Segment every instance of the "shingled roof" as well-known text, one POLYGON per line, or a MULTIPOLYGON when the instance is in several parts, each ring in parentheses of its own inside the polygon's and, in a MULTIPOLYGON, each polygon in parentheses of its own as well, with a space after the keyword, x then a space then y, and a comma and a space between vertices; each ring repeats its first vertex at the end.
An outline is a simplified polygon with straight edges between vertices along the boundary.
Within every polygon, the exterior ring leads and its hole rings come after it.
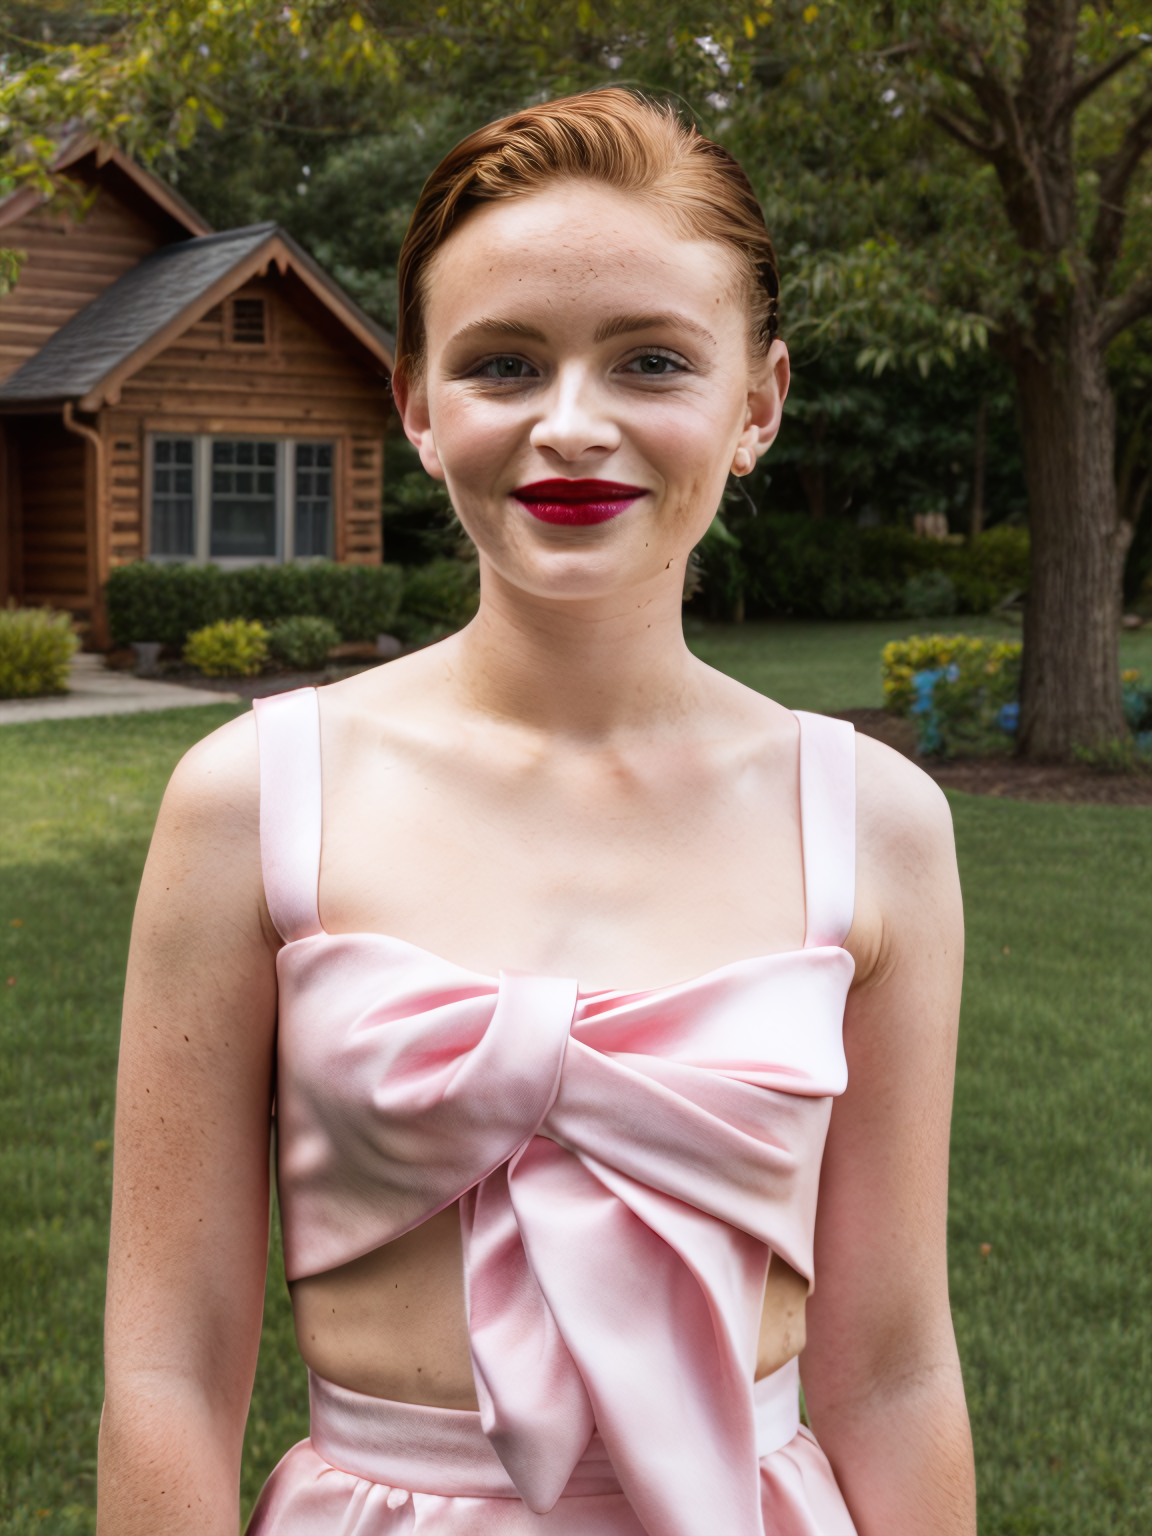
POLYGON ((0 406, 77 401, 83 411, 116 401, 121 383, 229 293, 275 262, 282 271, 293 270, 358 340, 384 374, 391 370, 394 339, 365 314, 287 233, 271 222, 180 241, 157 250, 110 286, 55 333, 38 352, 0 386, 0 406))

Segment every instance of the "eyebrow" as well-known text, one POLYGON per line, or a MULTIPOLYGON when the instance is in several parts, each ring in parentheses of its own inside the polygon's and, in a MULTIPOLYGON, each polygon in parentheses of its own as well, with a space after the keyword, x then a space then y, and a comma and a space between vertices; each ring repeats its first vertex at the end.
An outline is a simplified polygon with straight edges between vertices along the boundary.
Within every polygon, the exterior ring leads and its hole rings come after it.
POLYGON ((600 342, 622 335, 666 327, 671 327, 686 331, 712 343, 715 339, 707 329, 688 317, 674 312, 660 312, 648 314, 624 314, 602 323, 596 330, 595 341, 600 342))
POLYGON ((502 334, 545 343, 547 338, 541 329, 510 319, 504 319, 493 317, 487 317, 467 324, 451 338, 454 344, 480 333, 489 334, 502 334))
MULTIPOLYGON (((714 337, 707 329, 688 317, 674 312, 660 312, 648 314, 623 314, 601 323, 595 333, 595 342, 602 342, 621 335, 636 333, 664 327, 679 328, 709 342, 714 342, 714 337)), ((463 326, 452 338, 453 345, 478 334, 497 335, 501 334, 546 343, 547 337, 539 328, 515 320, 496 317, 486 317, 463 326)))

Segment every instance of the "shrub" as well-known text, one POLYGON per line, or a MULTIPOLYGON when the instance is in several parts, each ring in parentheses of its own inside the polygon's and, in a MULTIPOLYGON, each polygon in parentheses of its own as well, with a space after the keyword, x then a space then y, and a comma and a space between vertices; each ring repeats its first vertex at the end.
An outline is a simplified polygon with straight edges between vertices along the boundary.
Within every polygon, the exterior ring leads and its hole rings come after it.
POLYGON ((106 610, 113 643, 120 645, 152 641, 179 650, 189 634, 226 616, 226 575, 215 565, 161 564, 139 561, 112 571, 105 587, 106 610))
POLYGON ((177 650, 193 632, 224 618, 243 618, 271 626, 279 620, 305 614, 329 619, 343 640, 366 640, 394 629, 404 584, 404 573, 396 566, 350 566, 324 561, 223 571, 215 565, 161 564, 141 561, 113 570, 104 590, 112 639, 119 646, 152 639, 177 650))
POLYGON ((909 616, 917 618, 931 618, 951 616, 957 610, 957 594, 955 584, 945 571, 932 569, 916 574, 908 579, 903 590, 903 608, 909 616))
POLYGON ((1073 747, 1074 758, 1099 773, 1114 774, 1152 773, 1152 741, 1146 733, 1135 738, 1129 737, 1115 738, 1097 747, 1073 747))
POLYGON ((1006 751, 1017 724, 1022 645, 1018 642, 981 640, 961 635, 930 635, 890 643, 882 650, 885 706, 894 713, 914 718, 920 754, 952 756, 1006 751))
POLYGON ((46 609, 21 609, 11 605, 0 610, 0 698, 13 698, 67 692, 69 664, 78 644, 70 614, 46 609))
POLYGON ((207 676, 253 675, 260 672, 268 656, 268 632, 262 624, 241 619, 218 621, 202 628, 190 635, 184 649, 184 656, 187 661, 207 676))
POLYGON ((401 611, 394 632, 404 639, 416 643, 426 643, 463 627, 475 614, 479 600, 479 572, 475 563, 443 558, 407 570, 401 611))
POLYGON ((297 615, 278 621, 271 629, 269 641, 273 654, 288 666, 304 670, 315 669, 324 666, 329 650, 339 642, 339 632, 328 619, 304 615, 297 615))
POLYGON ((1138 736, 1152 730, 1152 691, 1141 686, 1141 673, 1134 668, 1121 673, 1122 699, 1126 722, 1130 730, 1138 736))
POLYGON ((981 613, 1028 587, 1029 539, 1025 529, 996 527, 974 543, 946 543, 914 537, 908 530, 892 527, 861 529, 847 521, 832 519, 816 522, 805 516, 779 513, 741 519, 735 503, 723 510, 726 523, 733 531, 730 544, 707 538, 697 550, 704 585, 695 605, 716 617, 727 616, 741 593, 748 615, 791 615, 799 617, 847 619, 890 616, 904 611, 906 583, 931 571, 947 576, 955 591, 955 612, 981 613))
POLYGON ((1010 687, 1003 702, 1015 698, 1018 684, 1022 647, 1020 642, 975 639, 961 634, 951 635, 932 634, 894 641, 883 647, 882 658, 885 706, 890 712, 903 716, 909 716, 916 694, 912 679, 917 672, 945 669, 955 663, 971 676, 983 666, 985 677, 1002 679, 996 686, 1001 689, 1010 687))

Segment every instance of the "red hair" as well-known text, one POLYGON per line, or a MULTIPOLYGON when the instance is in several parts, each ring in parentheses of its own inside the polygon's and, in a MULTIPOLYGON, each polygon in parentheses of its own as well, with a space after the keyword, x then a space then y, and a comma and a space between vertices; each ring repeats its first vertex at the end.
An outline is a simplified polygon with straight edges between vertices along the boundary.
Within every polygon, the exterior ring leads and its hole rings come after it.
POLYGON ((713 240, 729 248, 746 277, 751 336, 754 348, 765 352, 777 332, 779 284, 775 255, 760 206, 744 171, 727 151, 681 120, 674 109, 623 88, 607 88, 534 106, 481 128, 463 140, 438 165, 423 188, 399 257, 396 372, 408 378, 421 372, 425 343, 424 307, 430 264, 436 253, 470 210, 483 203, 529 196, 565 179, 598 182, 652 203, 688 238, 713 240))

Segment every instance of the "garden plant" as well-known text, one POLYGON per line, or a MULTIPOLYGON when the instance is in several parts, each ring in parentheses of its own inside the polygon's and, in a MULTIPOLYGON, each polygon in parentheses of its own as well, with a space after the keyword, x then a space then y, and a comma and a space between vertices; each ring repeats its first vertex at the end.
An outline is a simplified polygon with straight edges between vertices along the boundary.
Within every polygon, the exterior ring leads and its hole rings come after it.
POLYGON ((260 622, 237 620, 220 620, 198 630, 189 636, 184 648, 184 659, 206 676, 251 676, 259 673, 267 662, 269 653, 269 633, 260 622))
POLYGON ((0 610, 0 699, 64 693, 67 689, 70 664, 79 643, 73 628, 71 614, 44 609, 22 609, 10 604, 0 610))

